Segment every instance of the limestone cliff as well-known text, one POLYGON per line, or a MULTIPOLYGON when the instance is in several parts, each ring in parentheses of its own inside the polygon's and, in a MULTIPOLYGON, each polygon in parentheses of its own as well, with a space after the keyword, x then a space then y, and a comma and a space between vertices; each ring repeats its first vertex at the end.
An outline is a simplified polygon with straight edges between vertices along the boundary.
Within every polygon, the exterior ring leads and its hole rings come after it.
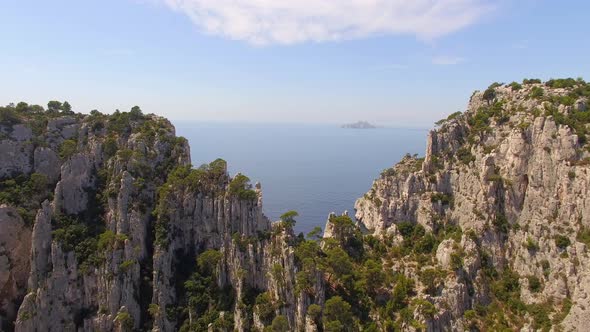
POLYGON ((465 112, 452 115, 429 134, 425 158, 407 157, 375 181, 370 192, 356 202, 356 217, 376 235, 402 240, 405 226, 417 224, 432 232, 451 226, 461 230, 461 234, 443 241, 436 250, 436 259, 430 263, 413 266, 411 257, 405 257, 396 263, 410 278, 432 267, 444 272, 437 282, 437 289, 429 295, 437 310, 427 321, 428 330, 485 328, 541 329, 560 326, 566 330, 584 330, 589 323, 588 306, 590 260, 588 254, 589 207, 590 202, 589 153, 586 135, 588 119, 588 88, 585 82, 570 79, 546 82, 530 81, 525 84, 493 85, 485 91, 474 93, 465 112))
POLYGON ((86 116, 61 109, 44 110, 22 103, 3 107, 0 148, 1 202, 5 204, 0 207, 0 284, 2 329, 22 331, 70 331, 149 330, 160 331, 216 329, 245 331, 270 323, 268 314, 256 315, 255 300, 260 295, 271 303, 273 314, 283 314, 290 326, 305 326, 305 308, 314 301, 307 296, 293 294, 295 272, 292 228, 271 223, 262 213, 262 195, 259 184, 253 189, 246 176, 239 174, 231 179, 224 161, 218 160, 198 168, 191 168, 187 141, 176 137, 173 126, 165 119, 152 115, 143 115, 138 107, 127 113, 118 112, 109 116, 94 112, 86 116), (198 299, 204 290, 193 290, 201 282, 211 291, 211 303, 203 309, 198 299), (217 254, 219 258, 200 265, 196 263, 217 254))
POLYGON ((527 80, 522 84, 495 84, 472 96, 466 111, 452 114, 429 133, 426 157, 407 156, 375 181, 370 191, 356 202, 356 225, 347 214, 329 216, 323 236, 318 229, 305 236, 293 234, 296 212, 289 211, 273 224, 262 213, 262 186, 252 185, 244 174, 228 175, 226 161, 217 160, 197 168, 191 166, 187 140, 175 136, 174 127, 162 117, 143 114, 139 108, 107 115, 94 111, 89 115, 76 114, 63 104, 51 102, 48 110, 22 103, 0 109, 0 330, 41 331, 389 331, 583 330, 589 322, 590 264, 589 174, 590 148, 587 139, 590 113, 587 109, 590 85, 580 79, 545 81, 527 80))

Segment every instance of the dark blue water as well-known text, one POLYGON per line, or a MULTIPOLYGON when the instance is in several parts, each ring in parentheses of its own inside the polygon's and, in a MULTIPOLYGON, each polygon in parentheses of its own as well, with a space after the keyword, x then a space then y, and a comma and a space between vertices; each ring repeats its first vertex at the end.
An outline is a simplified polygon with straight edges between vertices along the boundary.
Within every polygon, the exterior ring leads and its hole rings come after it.
POLYGON ((298 210, 296 231, 307 232, 317 226, 323 227, 330 211, 340 213, 347 209, 353 215, 354 201, 370 189, 373 180, 379 176, 380 172, 398 162, 405 153, 424 154, 427 130, 405 129, 382 129, 366 130, 342 129, 336 126, 255 124, 184 123, 176 122, 177 134, 185 137, 189 140, 193 165, 198 166, 218 158, 224 158, 228 163, 229 172, 233 175, 240 172, 250 177, 253 183, 262 182, 264 213, 272 220, 277 220, 280 215, 289 210, 298 210))

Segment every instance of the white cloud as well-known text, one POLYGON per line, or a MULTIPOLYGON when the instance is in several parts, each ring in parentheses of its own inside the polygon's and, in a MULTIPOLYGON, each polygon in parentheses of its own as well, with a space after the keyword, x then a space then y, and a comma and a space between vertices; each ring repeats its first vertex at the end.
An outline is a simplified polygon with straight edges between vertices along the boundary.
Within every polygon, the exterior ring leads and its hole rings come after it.
POLYGON ((432 59, 432 64, 439 65, 454 65, 459 64, 465 61, 465 58, 461 57, 451 56, 437 56, 433 58, 432 59))
POLYGON ((317 42, 345 40, 381 35, 413 35, 420 39, 430 40, 453 32, 475 23, 486 13, 492 9, 491 0, 161 0, 174 10, 188 15, 195 24, 206 33, 223 36, 238 40, 244 40, 253 44, 292 44, 312 41, 317 42))

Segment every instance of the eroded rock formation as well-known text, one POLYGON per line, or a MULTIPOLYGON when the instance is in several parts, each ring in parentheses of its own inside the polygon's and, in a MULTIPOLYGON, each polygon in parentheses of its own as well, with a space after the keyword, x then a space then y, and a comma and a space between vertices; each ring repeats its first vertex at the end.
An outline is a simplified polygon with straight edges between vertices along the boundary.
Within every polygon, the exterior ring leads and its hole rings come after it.
POLYGON ((525 84, 495 85, 472 96, 466 112, 453 114, 429 134, 425 158, 409 155, 375 181, 370 191, 356 202, 356 225, 347 214, 329 216, 324 234, 294 235, 294 211, 273 224, 263 215, 261 185, 252 186, 242 173, 231 177, 223 160, 192 168, 187 140, 176 137, 172 124, 159 116, 142 114, 138 107, 127 113, 79 115, 65 109, 43 110, 23 104, 0 109, 0 321, 2 330, 33 331, 236 331, 354 331, 583 330, 588 324, 590 281, 589 165, 590 155, 586 137, 590 116, 587 110, 590 85, 580 80, 560 80, 543 83, 533 80, 525 84))

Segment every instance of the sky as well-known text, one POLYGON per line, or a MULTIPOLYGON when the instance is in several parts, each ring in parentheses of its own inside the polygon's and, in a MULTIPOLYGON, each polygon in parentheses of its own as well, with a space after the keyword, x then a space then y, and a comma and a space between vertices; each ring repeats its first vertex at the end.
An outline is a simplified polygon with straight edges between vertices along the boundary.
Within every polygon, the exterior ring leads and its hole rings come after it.
POLYGON ((583 77, 590 80, 590 47, 587 22, 590 2, 581 0, 283 0, 3 0, 0 4, 0 74, 0 104, 23 101, 44 105, 50 100, 68 100, 78 112, 126 110, 137 104, 147 113, 156 113, 177 121, 341 123, 365 120, 381 125, 404 127, 429 127, 437 120, 451 113, 464 110, 472 91, 485 88, 492 82, 509 82, 526 78, 583 77))

